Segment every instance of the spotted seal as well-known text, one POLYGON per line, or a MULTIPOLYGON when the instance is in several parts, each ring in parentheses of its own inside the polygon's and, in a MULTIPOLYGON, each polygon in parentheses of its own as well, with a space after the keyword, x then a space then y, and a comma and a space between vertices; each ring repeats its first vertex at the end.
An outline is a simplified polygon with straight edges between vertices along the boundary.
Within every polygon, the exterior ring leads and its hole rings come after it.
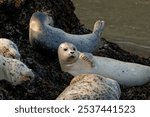
POLYGON ((62 71, 67 72, 73 75, 74 76, 85 73, 94 74, 98 74, 115 80, 119 82, 119 84, 129 87, 132 86, 139 86, 144 84, 150 82, 150 67, 148 66, 138 64, 134 63, 126 62, 121 61, 105 57, 95 56, 90 53, 86 53, 78 51, 77 48, 73 44, 69 43, 63 43, 59 46, 58 50, 58 54, 59 60, 61 67, 62 71))
POLYGON ((17 45, 15 43, 8 39, 4 38, 0 38, 0 55, 4 56, 5 57, 16 59, 20 60, 20 56, 21 57, 19 52, 18 49, 17 45))
POLYGON ((50 55, 52 55, 52 53, 56 53, 57 56, 57 50, 59 46, 62 42, 68 42, 72 43, 77 46, 77 48, 81 51, 89 52, 92 53, 96 51, 101 45, 102 47, 101 38, 101 34, 104 28, 104 21, 102 21, 98 20, 94 25, 94 27, 93 32, 89 34, 79 35, 71 34, 67 33, 60 29, 53 26, 53 22, 52 17, 49 16, 41 12, 35 12, 31 17, 30 21, 29 32, 29 39, 30 43, 34 49, 43 53, 47 53, 50 55))
POLYGON ((17 85, 22 83, 23 82, 34 78, 34 74, 31 69, 28 68, 25 64, 18 60, 17 59, 7 58, 0 55, 0 80, 6 80, 14 85, 17 85))
POLYGON ((73 78, 73 79, 70 84, 57 98, 57 100, 118 100, 120 98, 121 92, 119 84, 118 85, 117 81, 107 78, 104 77, 99 75, 93 74, 82 74, 73 78))

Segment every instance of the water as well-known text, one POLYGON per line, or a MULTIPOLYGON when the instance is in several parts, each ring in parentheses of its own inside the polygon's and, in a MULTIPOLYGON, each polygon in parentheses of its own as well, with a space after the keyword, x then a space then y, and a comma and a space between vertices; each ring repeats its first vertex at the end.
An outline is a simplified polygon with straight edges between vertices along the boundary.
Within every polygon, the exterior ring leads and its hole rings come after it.
POLYGON ((150 0, 73 0, 74 4, 76 8, 75 12, 79 19, 80 19, 81 23, 92 30, 93 28, 93 24, 94 24, 96 20, 101 19, 99 20, 104 20, 106 25, 104 30, 103 37, 112 42, 118 43, 120 47, 138 55, 146 57, 150 57, 150 0))

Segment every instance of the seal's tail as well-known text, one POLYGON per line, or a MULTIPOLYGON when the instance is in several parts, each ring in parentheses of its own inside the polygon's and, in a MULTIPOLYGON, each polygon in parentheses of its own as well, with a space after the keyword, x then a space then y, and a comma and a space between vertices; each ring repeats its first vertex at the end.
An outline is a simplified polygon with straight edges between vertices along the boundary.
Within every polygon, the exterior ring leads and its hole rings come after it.
POLYGON ((105 22, 103 21, 98 20, 97 22, 96 20, 96 23, 94 25, 93 33, 97 34, 95 35, 100 35, 100 37, 102 32, 103 32, 105 22))

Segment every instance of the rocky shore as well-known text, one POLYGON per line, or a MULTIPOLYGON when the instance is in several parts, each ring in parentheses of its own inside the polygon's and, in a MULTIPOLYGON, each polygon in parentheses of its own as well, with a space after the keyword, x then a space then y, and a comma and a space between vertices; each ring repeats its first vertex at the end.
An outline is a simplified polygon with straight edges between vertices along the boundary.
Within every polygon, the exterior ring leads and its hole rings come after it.
MULTIPOLYGON (((74 13, 75 8, 71 0, 46 0, 42 1, 38 0, 2 0, 0 3, 0 38, 7 38, 13 41, 18 46, 21 56, 21 61, 25 63, 28 67, 32 69, 35 74, 35 78, 33 81, 24 83, 23 85, 13 86, 9 83, 5 81, 0 81, 0 99, 44 99, 49 100, 56 99, 61 92, 68 86, 70 82, 73 77, 69 74, 61 72, 60 66, 58 60, 51 57, 48 57, 39 53, 34 50, 29 43, 29 36, 28 38, 29 32, 29 21, 31 16, 34 12, 39 11, 46 12, 53 17, 54 21, 54 26, 64 30, 69 33, 76 34, 86 34, 92 31, 86 29, 84 25, 80 24, 80 20, 76 16, 74 13)), ((107 39, 103 39, 105 44, 104 47, 100 48, 96 55, 109 57, 124 61, 134 62, 150 66, 150 59, 137 56, 123 50, 117 45, 113 43, 107 41, 107 39)), ((121 99, 150 99, 150 83, 140 87, 133 87, 125 89, 122 86, 121 91, 122 89, 121 99)))

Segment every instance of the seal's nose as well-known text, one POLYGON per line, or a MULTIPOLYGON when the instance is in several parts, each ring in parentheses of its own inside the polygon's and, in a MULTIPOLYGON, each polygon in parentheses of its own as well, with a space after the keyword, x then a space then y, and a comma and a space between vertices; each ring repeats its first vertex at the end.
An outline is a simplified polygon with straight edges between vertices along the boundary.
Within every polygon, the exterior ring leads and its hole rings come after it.
POLYGON ((74 54, 73 50, 72 52, 69 53, 74 54))

